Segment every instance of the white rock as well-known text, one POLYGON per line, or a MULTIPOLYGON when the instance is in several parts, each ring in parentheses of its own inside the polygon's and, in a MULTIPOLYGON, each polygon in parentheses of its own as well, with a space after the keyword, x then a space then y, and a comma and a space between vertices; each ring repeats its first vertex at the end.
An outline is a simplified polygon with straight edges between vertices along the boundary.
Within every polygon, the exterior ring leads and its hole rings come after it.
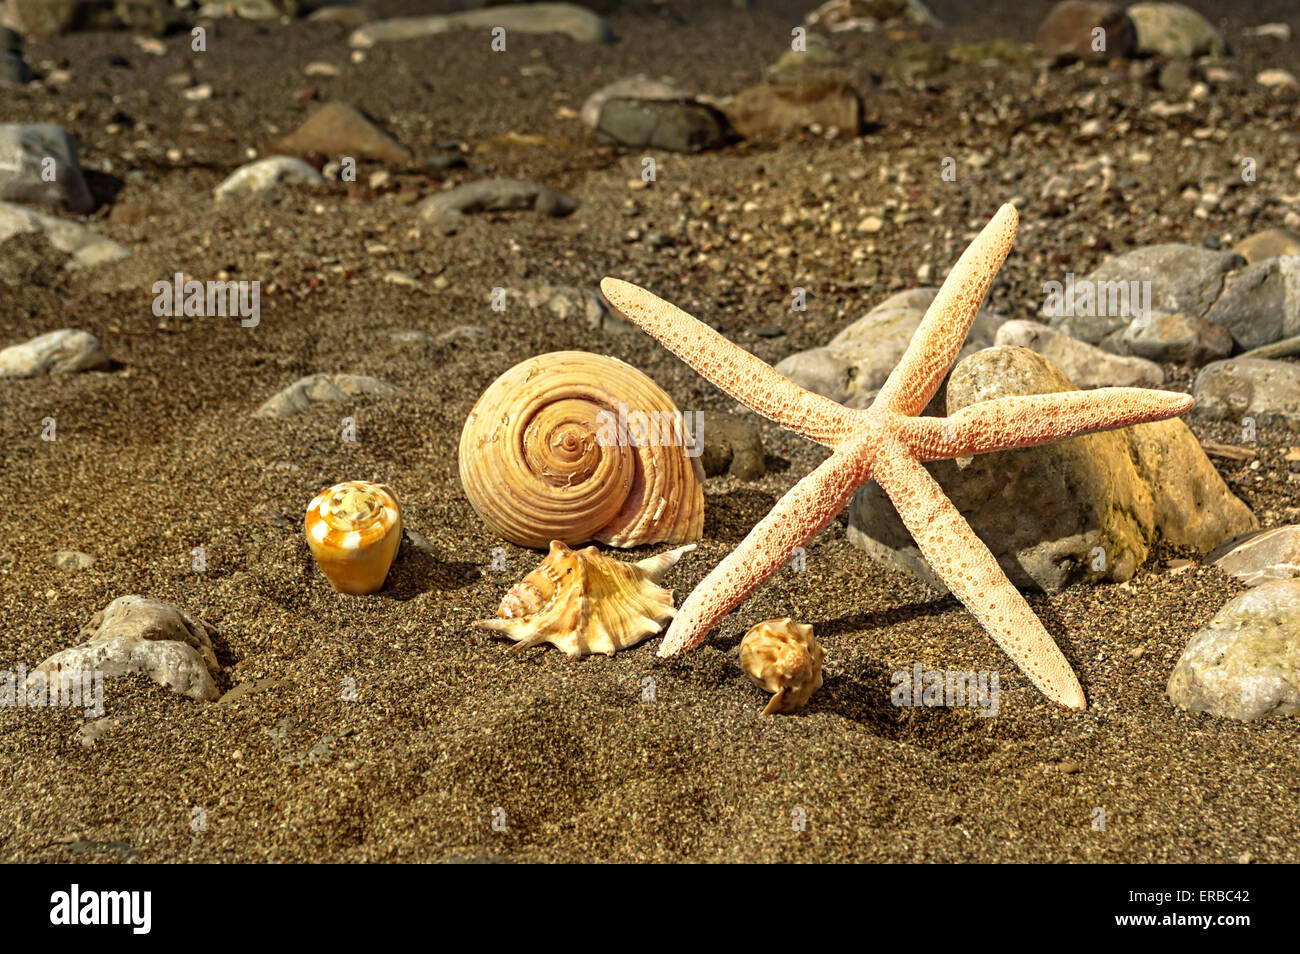
POLYGON ((109 360, 103 351, 97 338, 87 332, 76 329, 62 329, 41 335, 26 342, 0 350, 0 377, 29 377, 49 373, 65 373, 98 369, 107 365, 109 360))
POLYGON ((241 166, 214 190, 214 195, 219 198, 231 195, 240 195, 267 191, 280 184, 303 185, 324 185, 326 180, 315 168, 299 159, 285 156, 271 156, 241 166))
POLYGON ((171 605, 136 595, 128 595, 114 600, 94 616, 82 630, 83 644, 56 653, 40 664, 28 681, 29 686, 39 671, 52 681, 59 678, 68 683, 81 680, 81 674, 97 671, 109 678, 135 672, 144 672, 156 682, 192 699, 214 701, 219 695, 213 678, 219 667, 210 641, 215 629, 171 605))
POLYGON ((41 233, 53 247, 72 256, 65 267, 69 269, 86 268, 119 260, 131 256, 129 250, 81 224, 36 212, 18 205, 0 202, 0 244, 20 233, 41 233))

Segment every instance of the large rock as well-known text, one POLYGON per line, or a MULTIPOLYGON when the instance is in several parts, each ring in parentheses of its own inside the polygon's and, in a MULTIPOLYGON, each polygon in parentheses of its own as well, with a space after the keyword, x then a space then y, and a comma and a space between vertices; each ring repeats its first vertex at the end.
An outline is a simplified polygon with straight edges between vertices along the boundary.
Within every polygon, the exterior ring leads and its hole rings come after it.
POLYGON ((1208 54, 1221 55, 1227 51, 1223 36, 1201 14, 1180 3, 1157 2, 1153 3, 1139 3, 1129 7, 1127 12, 1136 29, 1138 53, 1170 57, 1195 57, 1208 54))
POLYGON ((1135 306, 1134 289, 1150 288, 1150 315, 1183 313, 1204 317, 1223 291, 1226 275, 1246 263, 1238 254, 1178 244, 1163 244, 1143 247, 1109 259, 1075 285, 1072 309, 1069 283, 1062 289, 1064 302, 1046 302, 1042 314, 1048 324, 1074 338, 1093 344, 1102 344, 1110 336, 1118 337, 1136 315, 1115 304, 1135 306), (1080 289, 1092 291, 1091 300, 1084 298, 1080 289))
POLYGON ((55 654, 40 664, 29 680, 29 686, 39 671, 51 682, 61 680, 66 684, 81 680, 82 674, 98 671, 108 678, 134 672, 144 672, 156 682, 195 700, 212 701, 219 698, 214 676, 220 671, 212 644, 216 629, 169 604, 135 595, 118 597, 96 614, 81 631, 82 644, 55 654))
MULTIPOLYGON (((776 365, 776 369, 806 388, 852 407, 867 407, 902 356, 938 290, 934 287, 922 287, 895 294, 839 332, 827 345, 790 355, 776 365)), ((967 355, 990 345, 1004 318, 982 307, 975 319, 962 355, 967 355)))
POLYGON ((1181 313, 1172 315, 1155 315, 1146 320, 1135 320, 1121 333, 1119 341, 1123 352, 1156 362, 1172 363, 1195 367, 1229 356, 1233 351, 1234 343, 1231 333, 1224 327, 1206 319, 1181 313))
POLYGON ((622 98, 609 98, 601 106, 595 130, 599 141, 637 148, 657 149, 681 153, 694 153, 725 146, 732 138, 725 117, 712 107, 692 100, 646 100, 622 98))
POLYGON ((79 166, 76 143, 66 130, 55 124, 36 124, 0 123, 0 200, 65 208, 73 213, 85 214, 94 210, 96 204, 87 187, 79 166))
POLYGON ((0 245, 17 234, 32 233, 42 235, 55 249, 68 254, 70 258, 65 267, 71 269, 90 267, 125 258, 132 254, 125 247, 78 223, 39 213, 21 206, 0 202, 0 245))
POLYGON ((1251 235, 1237 243, 1231 250, 1243 256, 1249 264, 1271 258, 1300 256, 1300 234, 1287 229, 1268 229, 1251 235))
POLYGON ((454 232, 470 215, 488 212, 513 211, 532 211, 552 217, 563 217, 572 213, 580 203, 577 199, 525 180, 495 178, 475 181, 431 196, 419 204, 418 209, 421 218, 437 225, 446 233, 454 232))
POLYGON ((314 167, 298 159, 284 156, 271 156, 239 167, 231 175, 215 188, 214 194, 217 198, 266 192, 281 184, 300 185, 325 185, 325 179, 314 167))
POLYGON ((1164 382, 1164 373, 1160 366, 1144 358, 1115 355, 1075 339, 1037 322, 1011 319, 998 328, 994 343, 1000 346, 1015 346, 1027 348, 1043 356, 1064 373, 1071 382, 1083 389, 1112 386, 1157 387, 1164 382))
POLYGON ((351 46, 365 48, 377 43, 413 39, 460 29, 489 30, 494 27, 504 27, 508 37, 511 32, 530 34, 561 33, 581 43, 597 43, 613 41, 613 34, 605 20, 592 11, 566 3, 537 3, 496 6, 485 9, 446 14, 382 20, 367 24, 354 32, 349 39, 351 46))
POLYGON ((815 125, 825 130, 837 130, 841 137, 854 137, 860 134, 862 127, 862 105, 856 90, 846 82, 831 80, 811 80, 800 83, 768 83, 750 87, 738 93, 724 109, 728 120, 738 133, 747 139, 778 139, 804 130, 815 125))
POLYGON ((642 74, 613 81, 594 92, 585 100, 580 112, 580 120, 590 128, 595 129, 599 121, 601 110, 605 102, 611 99, 630 99, 646 101, 673 100, 689 100, 691 96, 690 92, 665 82, 649 78, 642 74))
MULTIPOLYGON (((1174 419, 1090 434, 1050 444, 925 465, 1018 587, 1057 592, 1076 582, 1126 581, 1146 559, 1155 540, 1208 552, 1227 537, 1254 528, 1255 520, 1245 505, 1231 494, 1184 422, 1174 419)), ((975 403, 1008 395, 1052 393, 1074 389, 1068 379, 1046 359, 1024 348, 994 346, 961 361, 950 375, 945 397, 948 414, 975 403)), ((916 575, 940 591, 946 589, 921 556, 890 503, 873 480, 856 493, 851 506, 849 539, 872 555, 916 575)))
POLYGON ((1226 328, 1242 350, 1250 350, 1300 333, 1300 257, 1266 258, 1227 274, 1221 294, 1205 314, 1207 319, 1226 328))
POLYGON ((302 412, 316 403, 327 402, 346 402, 360 396, 393 397, 403 394, 400 389, 374 377, 359 375, 318 373, 298 380, 263 403, 254 415, 284 418, 302 412))
POLYGON ((1069 62, 1079 60, 1097 62, 1130 57, 1136 52, 1137 44, 1136 32, 1133 22, 1121 8, 1109 3, 1086 0, 1063 0, 1054 5, 1039 26, 1034 42, 1039 49, 1060 61, 1069 62), (1099 29, 1103 31, 1100 43, 1095 44, 1094 32, 1099 29), (1094 45, 1100 45, 1103 49, 1094 49, 1094 45))
POLYGON ((1208 419, 1240 421, 1249 416, 1258 427, 1279 424, 1300 427, 1300 365, 1284 361, 1252 358, 1235 358, 1209 364, 1202 369, 1195 380, 1193 390, 1197 413, 1208 419))
POLYGON ((1248 586, 1255 586, 1273 579, 1292 579, 1300 577, 1300 525, 1288 525, 1258 532, 1228 541, 1207 558, 1207 562, 1218 567, 1248 586))
POLYGON ((286 155, 297 156, 317 153, 336 159, 342 157, 369 158, 401 166, 409 166, 413 158, 411 151, 380 129, 355 107, 344 102, 332 102, 324 105, 310 116, 295 130, 270 144, 269 152, 286 155))
POLYGON ((44 374, 70 373, 101 369, 109 365, 109 360, 95 336, 82 330, 66 328, 44 334, 25 342, 0 350, 0 377, 32 377, 44 374))
POLYGON ((1170 676, 1167 691, 1171 702, 1180 709, 1244 721, 1300 715, 1300 580, 1271 580, 1232 599, 1190 641, 1170 676))

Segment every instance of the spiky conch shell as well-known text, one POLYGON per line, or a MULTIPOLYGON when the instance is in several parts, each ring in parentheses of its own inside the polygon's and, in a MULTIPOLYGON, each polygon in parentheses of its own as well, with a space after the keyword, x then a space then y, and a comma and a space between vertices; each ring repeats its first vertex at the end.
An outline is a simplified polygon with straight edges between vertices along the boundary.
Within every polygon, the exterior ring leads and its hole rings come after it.
POLYGON ((309 548, 320 569, 337 591, 354 595, 363 595, 379 591, 399 549, 402 533, 401 507, 396 495, 387 485, 363 481, 350 481, 335 485, 317 495, 310 503, 306 514, 304 528, 309 548))
POLYGON ((660 630, 664 622, 675 614, 671 591, 656 585, 661 578, 695 544, 689 544, 632 564, 602 555, 593 545, 576 551, 554 539, 544 561, 507 592, 494 619, 474 621, 473 626, 502 633, 518 643, 511 650, 521 650, 547 641, 573 658, 592 653, 611 654, 633 646, 660 630))
POLYGON ((815 638, 811 624, 797 623, 788 617, 766 620, 753 626, 742 640, 740 651, 741 667, 754 684, 774 694, 762 714, 793 712, 804 706, 810 697, 822 684, 822 663, 824 651, 815 638))
POLYGON ((575 545, 593 540, 616 547, 697 541, 703 530, 703 471, 691 437, 670 397, 642 372, 612 357, 569 350, 533 357, 504 372, 481 396, 465 423, 458 450, 461 483, 473 508, 494 532, 517 545, 539 549, 556 539, 575 545), (675 425, 672 443, 660 439, 647 447, 641 424, 675 425), (619 434, 620 406, 629 412, 628 439, 619 434), (657 416, 642 420, 632 411, 657 416))

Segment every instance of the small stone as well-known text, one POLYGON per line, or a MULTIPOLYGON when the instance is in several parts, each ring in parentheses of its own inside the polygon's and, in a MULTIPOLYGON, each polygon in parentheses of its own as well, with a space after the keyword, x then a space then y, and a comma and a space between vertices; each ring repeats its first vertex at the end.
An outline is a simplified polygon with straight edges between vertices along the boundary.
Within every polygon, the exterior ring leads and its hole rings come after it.
POLYGON ((1250 265, 1268 258, 1300 256, 1300 233, 1285 229, 1268 229, 1252 235, 1240 241, 1233 247, 1232 251, 1242 256, 1250 265))
POLYGON ((404 167, 412 163, 413 157, 411 151, 381 130, 356 107, 342 102, 331 102, 320 107, 295 130, 271 143, 269 152, 302 157, 314 153, 334 157, 370 158, 404 167))
POLYGON ((1210 420, 1229 420, 1238 422, 1248 416, 1260 427, 1282 424, 1293 427, 1300 426, 1300 365, 1284 361, 1246 358, 1234 358, 1205 365, 1194 381, 1193 393, 1196 403, 1195 413, 1210 420))
POLYGON ((78 551, 57 551, 49 556, 49 561, 51 565, 58 569, 66 571, 76 571, 88 568, 94 564, 94 557, 89 554, 78 551))
POLYGON ((374 377, 346 374, 327 374, 321 373, 302 378, 264 402, 255 412, 255 416, 288 417, 306 410, 314 404, 324 402, 344 402, 363 396, 386 398, 399 396, 403 393, 400 389, 374 377))
POLYGON ((1230 540, 1208 556, 1206 562, 1233 576, 1247 586, 1256 586, 1273 579, 1292 579, 1300 576, 1300 525, 1289 525, 1261 531, 1230 540))
POLYGON ((455 13, 386 19, 363 26, 351 35, 349 42, 353 47, 368 48, 377 43, 413 39, 463 29, 485 31, 501 26, 507 33, 534 34, 561 33, 580 43, 597 43, 610 42, 615 38, 607 23, 593 11, 568 3, 542 3, 538 4, 510 4, 455 13))
POLYGON ((695 153, 724 146, 730 141, 731 133, 724 116, 711 106, 688 100, 644 100, 624 98, 609 98, 602 105, 595 129, 597 141, 637 148, 659 149, 681 153, 695 153))
POLYGON ((1136 28, 1137 50, 1140 54, 1159 55, 1172 58, 1192 58, 1208 54, 1221 55, 1228 51, 1223 37, 1203 15, 1182 4, 1166 2, 1146 2, 1130 6, 1126 12, 1136 28))
POLYGON ((23 86, 31 80, 31 74, 25 62, 15 53, 0 51, 0 87, 15 86, 23 86))
POLYGON ((572 213, 579 205, 579 200, 531 182, 523 180, 498 178, 480 180, 436 194, 421 202, 418 208, 421 219, 439 224, 444 231, 454 231, 471 215, 478 213, 528 210, 552 217, 563 217, 572 213))
POLYGON ((1060 62, 1080 60, 1097 62, 1132 57, 1136 51, 1137 43, 1135 26, 1124 11, 1113 4, 1086 0, 1064 0, 1055 4, 1039 26, 1034 42, 1037 47, 1060 62), (1095 30, 1101 30, 1104 38, 1104 49, 1094 49, 1095 30))
POLYGON ((862 129, 862 103, 857 91, 846 82, 831 80, 814 80, 798 84, 774 83, 751 87, 738 93, 725 108, 726 119, 740 135, 748 139, 780 139, 815 126, 836 129, 838 135, 850 138, 858 136, 862 129))
POLYGON ((583 124, 590 128, 595 129, 598 123, 601 110, 605 102, 613 97, 646 101, 665 100, 688 100, 692 97, 690 93, 666 82, 651 79, 643 75, 637 75, 615 81, 594 92, 585 100, 579 115, 583 124))
POLYGON ((0 350, 0 377, 31 377, 43 374, 68 373, 102 369, 110 363, 97 338, 87 332, 75 329, 62 329, 41 335, 26 342, 0 350))
POLYGON ((325 185, 325 179, 315 168, 298 159, 285 156, 272 156, 241 166, 213 191, 217 198, 266 192, 280 185, 325 185))

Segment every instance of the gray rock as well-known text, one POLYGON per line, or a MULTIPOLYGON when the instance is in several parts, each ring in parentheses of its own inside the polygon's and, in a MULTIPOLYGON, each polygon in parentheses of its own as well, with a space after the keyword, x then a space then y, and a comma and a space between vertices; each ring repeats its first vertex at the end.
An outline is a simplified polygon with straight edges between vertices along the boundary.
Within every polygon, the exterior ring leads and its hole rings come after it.
POLYGON ((88 268, 129 257, 129 250, 83 225, 36 212, 17 205, 0 202, 0 244, 20 233, 34 233, 42 235, 54 248, 71 256, 65 267, 69 269, 88 268))
POLYGON ((1300 580, 1271 580, 1230 600, 1205 627, 1194 635, 1172 671, 1167 690, 1171 702, 1180 709, 1244 721, 1300 715, 1300 580))
POLYGON ((1117 296, 1132 289, 1131 282, 1150 282, 1151 315, 1183 313, 1204 317, 1223 289, 1226 274, 1244 264, 1244 259, 1235 253, 1214 251, 1189 245, 1166 244, 1143 247, 1111 258, 1083 279, 1096 293, 1090 306, 1077 301, 1076 314, 1059 314, 1054 302, 1046 304, 1041 315, 1049 325, 1076 339, 1099 345, 1106 337, 1127 327, 1136 315, 1114 305, 1117 301, 1135 304, 1131 296, 1127 299, 1117 296))
POLYGON ((1040 24, 1035 37, 1035 45, 1046 54, 1062 62, 1084 61, 1103 62, 1114 59, 1131 57, 1136 51, 1137 43, 1135 25, 1121 8, 1109 3, 1086 0, 1064 0, 1055 4, 1040 24), (1105 48, 1100 50, 1093 49, 1093 32, 1097 29, 1104 31, 1105 48))
POLYGON ((1277 360, 1235 358, 1209 364, 1201 370, 1194 382, 1193 395, 1196 401, 1196 412, 1207 419, 1240 421, 1248 416, 1259 426, 1278 424, 1300 427, 1300 365, 1277 360))
POLYGON ((319 373, 302 378, 264 402, 255 412, 255 416, 289 417, 308 409, 315 403, 330 402, 345 402, 361 396, 371 396, 383 398, 400 396, 403 392, 398 388, 374 377, 360 375, 319 373))
POLYGON ((280 184, 301 185, 325 185, 325 179, 315 168, 298 159, 284 156, 271 156, 242 166, 215 188, 214 193, 217 197, 265 192, 280 184))
POLYGON ((94 557, 89 554, 78 551, 57 551, 49 556, 49 561, 51 565, 58 569, 66 571, 77 571, 88 568, 94 564, 94 557))
POLYGON ((1083 389, 1112 386, 1157 387, 1164 382, 1164 371, 1152 361, 1141 358, 1115 355, 1089 344, 1079 341, 1037 322, 1011 319, 998 329, 994 343, 999 346, 1017 346, 1027 348, 1045 357, 1066 375, 1073 384, 1083 389))
POLYGON ((1242 538, 1234 538, 1209 555, 1207 561, 1249 586, 1256 586, 1271 579, 1292 579, 1300 577, 1300 525, 1288 525, 1254 533, 1242 538))
POLYGON ((1236 244, 1232 250, 1245 258, 1249 264, 1271 258, 1300 256, 1300 233, 1285 229, 1268 229, 1249 236, 1236 244))
POLYGON ((15 53, 0 51, 0 87, 25 85, 31 78, 30 72, 23 60, 15 53))
POLYGON ((349 42, 353 47, 366 48, 378 43, 413 39, 460 29, 490 29, 497 26, 505 28, 508 37, 511 32, 530 34, 561 33, 580 43, 599 43, 613 41, 613 34, 605 20, 593 12, 568 3, 537 3, 495 6, 487 9, 446 14, 381 20, 363 26, 351 35, 349 42))
POLYGON ((1136 29, 1138 53, 1189 58, 1208 54, 1221 55, 1228 51, 1221 33, 1199 13, 1182 4, 1164 2, 1137 3, 1126 10, 1136 29))
POLYGON ((712 477, 725 473, 747 481, 756 480, 766 474, 764 450, 758 428, 752 423, 741 418, 719 413, 706 413, 703 417, 702 432, 704 445, 700 458, 706 477, 712 477))
POLYGON ((75 141, 62 127, 52 124, 0 123, 0 200, 64 207, 73 213, 84 214, 94 210, 95 202, 86 185, 79 167, 75 141))
POLYGON ((1222 293, 1205 314, 1207 319, 1226 328, 1243 350, 1253 349, 1300 333, 1300 257, 1284 257, 1261 260, 1230 273, 1226 278, 1222 293))
MULTIPOLYGON (((776 365, 776 369, 804 387, 852 407, 867 407, 903 354, 938 290, 934 287, 921 287, 894 295, 842 330, 825 346, 788 356, 776 365)), ((976 317, 961 356, 966 356, 992 344, 996 331, 1006 319, 982 307, 976 317)))
POLYGON ((218 698, 215 676, 219 670, 212 644, 215 628, 169 604, 135 595, 118 597, 96 614, 81 631, 82 644, 56 653, 40 664, 35 671, 45 673, 50 682, 61 679, 67 684, 80 679, 82 673, 98 671, 108 678, 143 671, 156 682, 192 699, 210 701, 218 698))
POLYGON ((440 226, 446 232, 454 231, 471 215, 486 212, 515 211, 533 211, 553 217, 563 217, 572 213, 580 204, 579 200, 526 180, 495 178, 472 182, 431 196, 419 204, 418 209, 421 218, 440 226))
POLYGON ((692 100, 642 100, 610 97, 601 107, 595 131, 598 140, 636 148, 657 149, 681 153, 693 153, 725 146, 730 140, 731 134, 724 116, 712 107, 692 100))
POLYGON ((0 26, 0 51, 16 53, 20 52, 22 48, 22 36, 8 27, 0 26))
POLYGON ((606 85, 590 95, 585 101, 580 112, 581 121, 590 128, 595 129, 598 123, 601 110, 605 102, 611 98, 632 99, 646 101, 669 100, 687 100, 692 97, 689 92, 665 82, 649 78, 642 74, 618 80, 606 85))
MULTIPOLYGON (((1126 581, 1146 559, 1156 540, 1209 551, 1226 538, 1256 526, 1248 507, 1232 495, 1183 421, 1174 419, 1090 434, 1050 444, 925 465, 1018 587, 1057 592, 1076 582, 1126 581)), ((1073 389, 1069 380, 1046 359, 1024 348, 994 347, 979 352, 959 363, 950 376, 945 396, 947 412, 1006 395, 1050 393, 1073 389)), ((913 573, 941 592, 944 585, 924 561, 888 500, 873 480, 856 493, 851 506, 849 540, 877 558, 913 573)))
POLYGON ((43 374, 79 372, 104 368, 110 363, 97 338, 87 332, 75 329, 61 329, 41 335, 26 342, 8 347, 0 351, 0 377, 31 377, 43 374))
POLYGON ((1181 364, 1192 367, 1198 367, 1208 362, 1224 358, 1232 353, 1234 346, 1232 335, 1226 328, 1204 318, 1179 313, 1172 315, 1158 315, 1145 319, 1135 319, 1121 334, 1123 350, 1130 354, 1157 362, 1181 364))

